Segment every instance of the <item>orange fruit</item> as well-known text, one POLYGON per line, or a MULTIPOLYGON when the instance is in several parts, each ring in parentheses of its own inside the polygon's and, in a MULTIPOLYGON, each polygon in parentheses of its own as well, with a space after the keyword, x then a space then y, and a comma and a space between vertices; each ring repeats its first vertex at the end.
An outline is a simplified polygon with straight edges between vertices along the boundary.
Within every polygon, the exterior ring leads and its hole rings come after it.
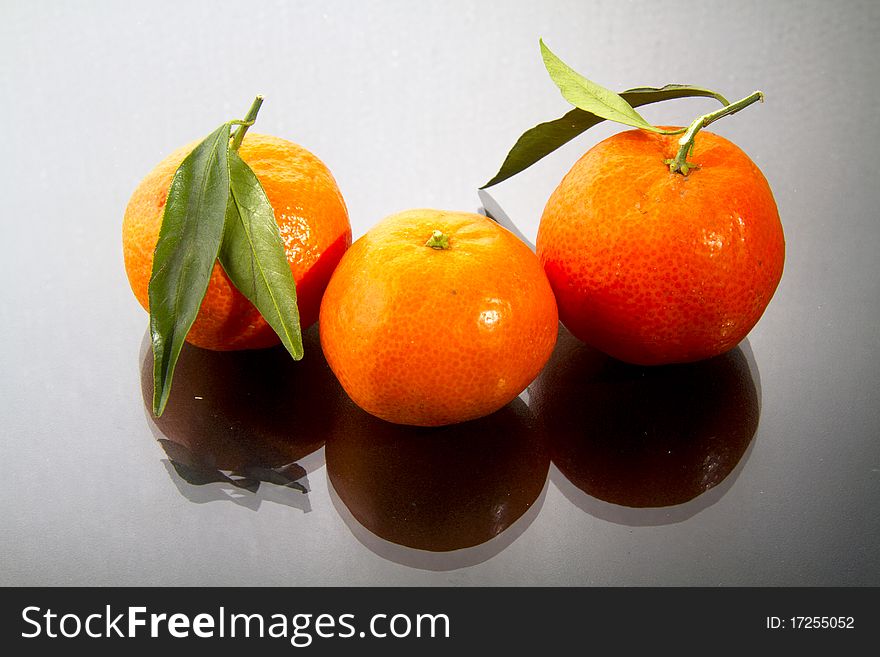
POLYGON ((329 365, 352 400, 369 413, 394 423, 424 426, 452 424, 488 415, 512 401, 540 371, 552 352, 558 328, 557 304, 537 257, 509 231, 481 215, 420 209, 394 214, 379 223, 353 244, 332 276, 320 308, 320 340, 329 365), (434 235, 440 244, 447 238, 446 248, 433 248, 425 243, 434 235))
POLYGON ((537 235, 537 252, 556 295, 561 321, 576 337, 618 359, 644 365, 694 361, 721 354, 737 345, 760 319, 781 278, 784 259, 784 237, 772 191, 759 169, 738 146, 715 134, 699 131, 690 160, 699 165, 686 176, 670 172, 665 160, 675 157, 679 138, 636 130, 619 133, 594 146, 574 165, 547 202, 537 235))
MULTIPOLYGON (((255 134, 248 132, 238 153, 254 172, 262 185, 273 208, 297 288, 297 301, 302 329, 306 329, 317 320, 322 294, 336 265, 351 242, 351 230, 346 206, 332 174, 316 156, 297 144, 272 136, 255 134)), ((192 143, 173 152, 153 169, 136 188, 126 208, 123 224, 123 244, 126 271, 134 294, 145 309, 149 310, 148 289, 153 259, 168 191, 173 175, 185 157, 197 144, 192 143)), ((218 262, 214 269, 197 317, 186 340, 199 347, 217 350, 232 350, 269 347, 279 342, 278 337, 254 307, 232 284, 218 262)))

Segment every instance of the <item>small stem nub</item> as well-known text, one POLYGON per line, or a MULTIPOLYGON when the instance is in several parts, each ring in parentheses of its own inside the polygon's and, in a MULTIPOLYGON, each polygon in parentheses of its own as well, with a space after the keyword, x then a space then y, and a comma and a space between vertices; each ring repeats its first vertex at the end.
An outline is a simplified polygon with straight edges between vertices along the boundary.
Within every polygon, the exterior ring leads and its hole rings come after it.
POLYGON ((760 91, 755 91, 750 95, 716 111, 702 116, 695 120, 679 140, 679 149, 675 157, 664 161, 669 167, 671 173, 680 173, 687 176, 690 169, 699 166, 691 162, 687 162, 687 158, 693 150, 695 137, 700 130, 717 120, 726 116, 733 114, 758 101, 764 102, 764 94, 760 91))
POLYGON ((254 123, 263 101, 263 95, 258 95, 253 102, 244 119, 232 122, 238 126, 233 135, 230 148, 237 151, 240 146, 247 131, 254 123))
POLYGON ((432 235, 426 242, 425 246, 438 250, 445 250, 450 248, 449 239, 444 233, 439 230, 433 230, 432 235))

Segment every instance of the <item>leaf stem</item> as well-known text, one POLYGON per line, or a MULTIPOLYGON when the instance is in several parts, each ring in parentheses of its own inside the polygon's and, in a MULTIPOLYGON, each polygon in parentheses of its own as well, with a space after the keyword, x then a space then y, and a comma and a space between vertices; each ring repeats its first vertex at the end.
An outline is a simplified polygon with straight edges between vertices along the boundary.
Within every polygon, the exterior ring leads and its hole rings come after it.
POLYGON ((690 168, 694 168, 696 165, 686 160, 692 151, 696 134, 703 128, 719 119, 737 112, 758 101, 764 102, 764 94, 760 91, 755 91, 751 95, 715 111, 697 118, 687 129, 679 141, 679 149, 675 158, 664 161, 669 165, 670 173, 680 173, 686 176, 690 168))
POLYGON ((230 148, 236 151, 238 150, 249 127, 253 125, 256 119, 258 113, 263 102, 263 95, 258 95, 253 102, 244 119, 230 123, 238 126, 233 136, 230 148))

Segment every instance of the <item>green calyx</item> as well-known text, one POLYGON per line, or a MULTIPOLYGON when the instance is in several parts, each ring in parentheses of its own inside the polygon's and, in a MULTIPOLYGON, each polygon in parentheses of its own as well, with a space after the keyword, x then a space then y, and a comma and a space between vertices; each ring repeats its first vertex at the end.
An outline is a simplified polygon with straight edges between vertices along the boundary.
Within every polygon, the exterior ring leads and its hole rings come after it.
POLYGON ((433 230, 431 237, 425 242, 425 246, 429 247, 436 250, 446 250, 450 248, 449 239, 444 233, 438 230, 433 230))

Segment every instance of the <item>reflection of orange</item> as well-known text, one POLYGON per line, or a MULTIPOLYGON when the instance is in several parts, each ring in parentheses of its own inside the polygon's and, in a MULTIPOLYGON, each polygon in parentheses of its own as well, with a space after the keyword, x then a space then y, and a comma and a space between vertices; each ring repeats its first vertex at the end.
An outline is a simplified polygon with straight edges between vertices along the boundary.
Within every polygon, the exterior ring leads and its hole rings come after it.
POLYGON ((530 407, 543 421, 555 466, 572 484, 590 496, 618 505, 637 508, 674 506, 688 501, 719 485, 735 470, 752 442, 759 422, 760 404, 757 387, 743 351, 738 347, 720 356, 694 363, 650 367, 634 366, 617 361, 585 345, 562 328, 555 352, 546 368, 530 388, 530 407))
MULTIPOLYGON (((331 173, 318 158, 300 146, 279 138, 248 133, 239 150, 241 157, 254 171, 261 183, 274 210, 296 284, 301 324, 304 329, 316 321, 323 292, 335 266, 351 242, 351 231, 345 204, 331 173)), ((148 310, 148 289, 154 249, 157 241, 168 190, 174 173, 184 158, 195 147, 194 143, 173 152, 145 177, 133 194, 126 210, 123 225, 123 241, 126 270, 134 293, 144 308, 148 310)), ((249 301, 233 286, 220 266, 216 263, 205 297, 187 340, 197 346, 218 350, 258 348, 275 345, 278 337, 249 301)))
POLYGON ((555 342, 558 321, 554 297, 539 263, 532 252, 512 234, 481 215, 413 209, 384 219, 354 244, 341 261, 328 286, 321 308, 320 325, 322 347, 331 367, 352 399, 367 412, 392 422, 425 426, 449 424, 484 416, 506 405, 530 383, 549 357, 555 342))
POLYGON ((361 411, 349 401, 334 414, 325 448, 327 475, 339 497, 359 523, 385 540, 417 549, 437 552, 461 549, 481 544, 502 533, 528 510, 540 495, 547 477, 550 462, 544 438, 539 425, 522 400, 517 399, 492 415, 470 422, 439 428, 405 427, 384 422, 361 411))
MULTIPOLYGON (((211 351, 184 345, 181 351, 167 408, 161 417, 151 417, 151 421, 164 438, 184 447, 199 464, 222 470, 243 471, 252 467, 277 468, 303 458, 323 446, 327 430, 327 419, 345 396, 321 354, 317 326, 303 333, 305 356, 299 363, 283 355, 287 352, 280 345, 270 349, 243 351, 211 351)), ((142 392, 146 408, 151 409, 153 390, 153 360, 146 334, 141 373, 142 392)))
POLYGON ((611 355, 629 362, 645 365, 692 361, 723 353, 738 344, 758 321, 781 279, 784 257, 783 233, 772 192, 758 168, 738 147, 720 136, 704 131, 697 133, 691 160, 700 166, 686 176, 670 172, 664 160, 676 156, 678 137, 658 135, 636 130, 616 134, 591 149, 576 163, 547 202, 539 227, 537 250, 557 297, 561 321, 576 337, 611 355))

